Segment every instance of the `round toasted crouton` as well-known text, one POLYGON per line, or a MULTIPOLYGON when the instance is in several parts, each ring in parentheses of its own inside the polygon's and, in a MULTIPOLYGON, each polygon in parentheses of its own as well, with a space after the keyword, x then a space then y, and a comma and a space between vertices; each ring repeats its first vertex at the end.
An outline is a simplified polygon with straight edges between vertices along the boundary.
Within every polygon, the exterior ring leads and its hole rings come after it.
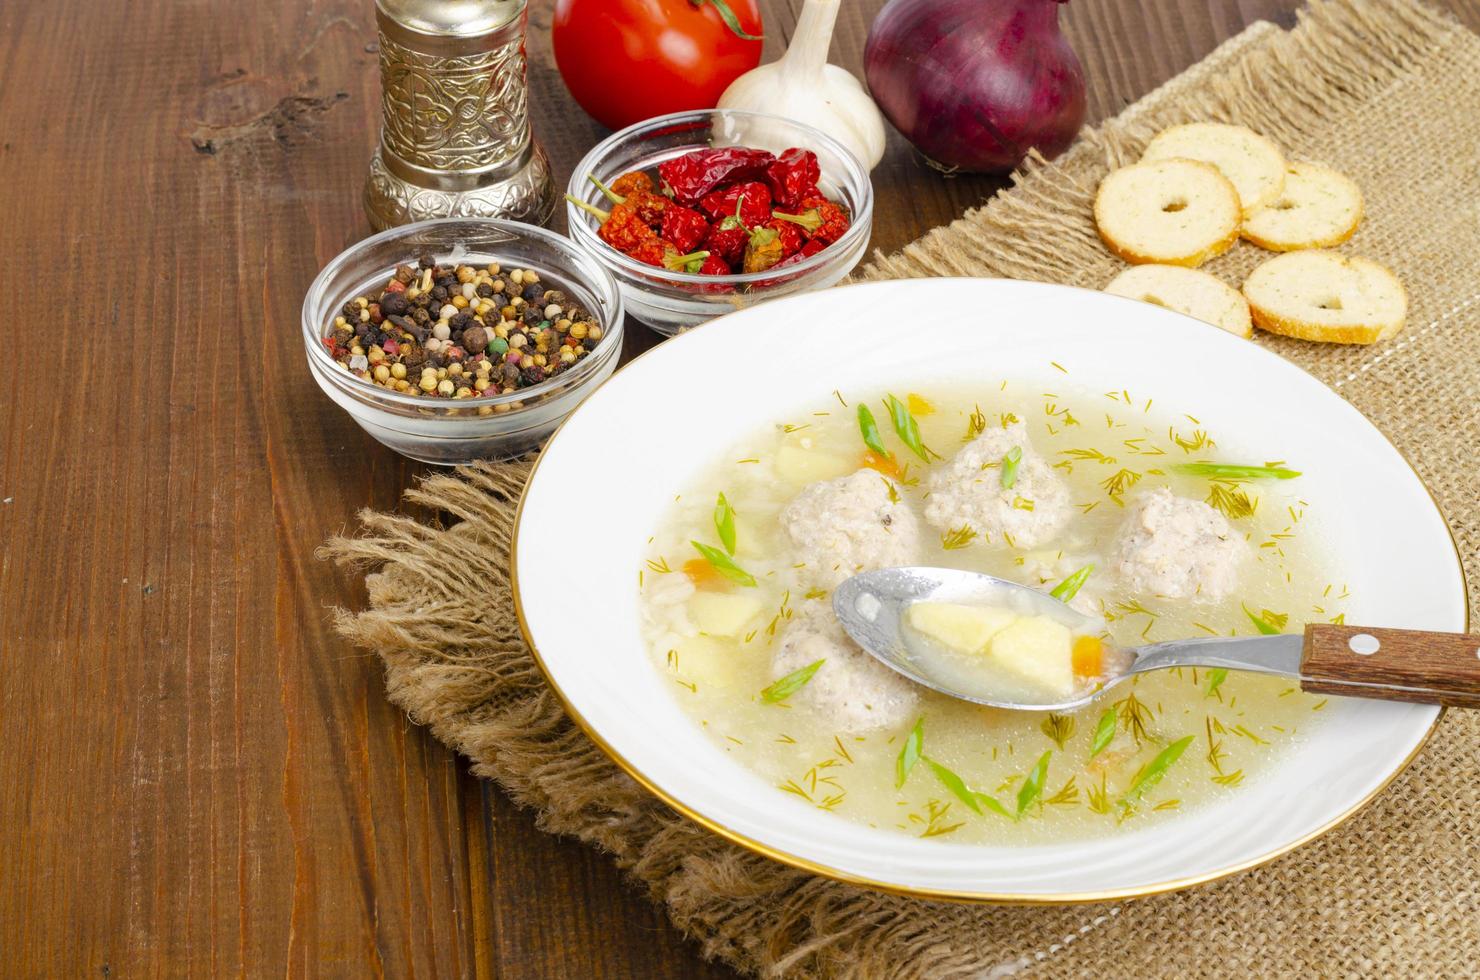
POLYGON ((1122 272, 1103 288, 1105 292, 1158 305, 1212 324, 1243 338, 1248 338, 1252 332, 1251 317, 1248 303, 1239 292, 1208 273, 1177 266, 1148 264, 1132 267, 1122 272))
POLYGON ((1095 200, 1094 215, 1098 230, 1106 245, 1124 260, 1137 264, 1154 263, 1194 267, 1228 249, 1238 237, 1241 210, 1233 185, 1211 164, 1178 159, 1139 163, 1110 172, 1101 182, 1095 200))
POLYGON ((1283 186, 1286 164, 1282 153, 1271 140, 1244 127, 1217 123, 1195 123, 1168 128, 1152 139, 1143 155, 1142 162, 1175 158, 1197 160, 1212 165, 1231 181, 1237 192, 1242 212, 1247 215, 1275 200, 1283 186))
POLYGON ((1255 268, 1244 283, 1243 292, 1249 303, 1254 324, 1262 329, 1289 337, 1322 342, 1369 344, 1393 336, 1403 328, 1407 310, 1407 293, 1399 280, 1386 268, 1367 260, 1321 250, 1304 250, 1277 255, 1255 268))
POLYGON ((1271 203, 1246 217, 1241 232, 1244 238, 1265 249, 1281 251, 1331 247, 1347 240, 1354 232, 1363 215, 1363 198, 1357 185, 1343 174, 1313 163, 1295 162, 1287 167, 1283 190, 1271 203))

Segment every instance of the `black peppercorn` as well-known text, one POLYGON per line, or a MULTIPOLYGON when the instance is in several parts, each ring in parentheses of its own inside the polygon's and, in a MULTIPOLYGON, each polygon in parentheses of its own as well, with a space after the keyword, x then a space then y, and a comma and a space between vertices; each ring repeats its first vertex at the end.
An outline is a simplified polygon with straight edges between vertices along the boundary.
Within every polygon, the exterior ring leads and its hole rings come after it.
MULTIPOLYGON (((338 323, 328 326, 326 346, 334 359, 353 374, 380 386, 434 398, 453 396, 477 398, 523 390, 557 376, 587 353, 587 347, 560 335, 542 313, 552 303, 560 303, 568 334, 586 327, 587 314, 560 289, 547 289, 540 283, 501 278, 491 282, 483 269, 456 263, 436 264, 429 255, 420 255, 416 267, 400 265, 385 286, 344 304, 338 323), (443 372, 446 380, 427 389, 426 369, 443 372), (438 336, 433 352, 425 349, 438 336), (375 362, 367 372, 365 359, 375 362), (356 362, 354 349, 363 351, 356 362)), ((479 415, 492 414, 494 406, 485 403, 475 406, 479 415)))
POLYGON ((418 263, 421 269, 426 269, 432 268, 436 265, 433 257, 428 253, 422 253, 418 258, 418 263))
POLYGON ((474 326, 464 332, 461 340, 462 346, 471 354, 478 354, 486 350, 489 339, 489 332, 483 326, 474 326))

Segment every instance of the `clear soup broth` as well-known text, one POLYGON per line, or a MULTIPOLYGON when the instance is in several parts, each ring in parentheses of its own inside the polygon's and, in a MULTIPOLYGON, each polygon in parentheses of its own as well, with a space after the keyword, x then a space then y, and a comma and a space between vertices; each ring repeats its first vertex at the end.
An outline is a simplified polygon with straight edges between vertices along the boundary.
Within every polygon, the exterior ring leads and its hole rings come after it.
POLYGON ((1051 391, 1039 382, 994 383, 988 388, 902 391, 893 416, 880 393, 861 392, 878 431, 866 437, 855 393, 842 393, 794 418, 780 419, 718 457, 694 484, 681 489, 651 540, 639 578, 645 631, 654 662, 698 730, 781 793, 870 827, 960 842, 1029 843, 1088 837, 1149 825, 1241 791, 1320 720, 1324 699, 1303 694, 1291 680, 1217 671, 1175 670, 1139 676, 1072 714, 1005 712, 958 701, 903 681, 884 682, 844 652, 831 629, 830 588, 855 570, 804 539, 825 522, 799 515, 809 488, 862 471, 878 488, 866 511, 886 511, 883 546, 862 543, 863 564, 925 564, 974 570, 1050 590, 1084 569, 1072 606, 1102 619, 1104 640, 1120 647, 1190 636, 1301 630, 1307 621, 1342 621, 1347 589, 1323 562, 1312 507, 1300 494, 1300 480, 1180 473, 1175 466, 1204 461, 1264 465, 1279 461, 1229 457, 1195 417, 1171 413, 1129 392, 1075 392, 1066 379, 1051 391), (1180 534, 1195 520, 1227 532, 1205 555, 1167 555, 1176 542, 1128 540, 1127 527, 1162 487, 1176 496, 1180 534), (954 520, 975 512, 968 492, 998 497, 1006 520, 954 520), (1023 444, 1011 487, 1005 485, 1003 439, 1023 444), (1168 577, 1167 568, 1194 568, 1197 589, 1168 577), (905 523, 913 527, 914 550, 898 547, 905 523))

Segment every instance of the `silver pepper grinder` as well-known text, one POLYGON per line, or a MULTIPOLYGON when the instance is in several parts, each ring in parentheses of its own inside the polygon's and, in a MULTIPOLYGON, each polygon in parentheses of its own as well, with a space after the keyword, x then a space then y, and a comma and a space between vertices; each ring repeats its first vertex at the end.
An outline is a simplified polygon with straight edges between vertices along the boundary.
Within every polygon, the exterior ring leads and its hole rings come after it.
POLYGON ((545 224, 554 213, 556 197, 547 157, 533 138, 528 117, 528 94, 524 45, 527 0, 376 0, 383 121, 381 141, 371 162, 364 198, 369 221, 378 230, 423 219, 450 216, 488 216, 545 224))

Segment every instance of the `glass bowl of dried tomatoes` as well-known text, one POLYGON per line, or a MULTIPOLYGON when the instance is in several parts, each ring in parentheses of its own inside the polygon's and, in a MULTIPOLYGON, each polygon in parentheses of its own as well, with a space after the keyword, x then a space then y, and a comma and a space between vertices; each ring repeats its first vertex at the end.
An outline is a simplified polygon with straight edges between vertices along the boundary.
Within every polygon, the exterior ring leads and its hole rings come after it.
POLYGON ((615 133, 592 149, 574 170, 566 197, 570 238, 614 275, 628 312, 661 334, 671 335, 719 315, 777 297, 832 286, 853 270, 866 252, 872 229, 873 192, 867 168, 842 144, 818 129, 776 115, 718 109, 675 113, 650 119, 615 133))

